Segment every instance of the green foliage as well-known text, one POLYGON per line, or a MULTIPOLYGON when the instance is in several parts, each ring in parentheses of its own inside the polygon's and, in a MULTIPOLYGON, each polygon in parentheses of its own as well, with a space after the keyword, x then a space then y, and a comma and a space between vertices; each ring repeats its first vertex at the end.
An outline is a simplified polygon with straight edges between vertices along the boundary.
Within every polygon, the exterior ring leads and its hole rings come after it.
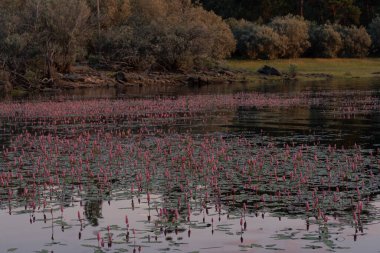
POLYGON ((66 73, 71 71, 71 67, 77 60, 88 60, 100 62, 120 62, 126 65, 144 70, 157 66, 169 70, 187 69, 227 57, 235 50, 235 41, 229 27, 219 16, 205 10, 200 6, 192 4, 190 0, 174 0, 170 2, 163 0, 109 0, 105 1, 91 0, 11 0, 2 0, 0 4, 0 58, 2 69, 12 72, 25 81, 22 77, 27 73, 35 73, 36 81, 46 78, 55 78, 55 72, 66 73))
MULTIPOLYGON (((368 55, 372 42, 370 37, 364 27, 349 26, 345 26, 337 24, 333 25, 329 23, 322 25, 312 24, 298 16, 287 15, 283 17, 276 17, 267 25, 256 24, 248 21, 243 20, 229 19, 228 22, 237 42, 237 46, 236 55, 252 59, 298 58, 305 55, 309 56, 325 58, 344 57, 364 57, 368 55)), ((377 29, 380 31, 380 18, 370 25, 370 30, 376 43, 377 29)))
POLYGON ((338 56, 345 57, 366 57, 368 54, 372 43, 371 38, 364 27, 358 27, 352 26, 346 27, 348 26, 335 25, 335 30, 340 33, 343 43, 343 47, 341 52, 338 56))
POLYGON ((48 55, 48 61, 52 61, 59 72, 70 72, 70 68, 77 58, 84 50, 85 43, 88 37, 86 34, 86 27, 90 12, 89 8, 85 2, 81 0, 67 0, 65 1, 45 1, 41 9, 40 21, 38 24, 39 39, 43 47, 42 51, 48 55))
POLYGON ((281 36, 288 38, 282 42, 286 45, 284 57, 295 58, 299 57, 311 46, 309 40, 309 23, 301 17, 297 16, 288 15, 283 17, 277 17, 272 20, 269 25, 276 32, 281 36))
POLYGON ((106 0, 108 1, 100 0, 87 0, 87 3, 91 11, 91 14, 89 22, 94 28, 99 29, 97 28, 105 29, 109 28, 113 26, 118 26, 125 25, 130 15, 131 8, 130 4, 130 0, 106 0), (99 4, 99 14, 98 11, 98 2, 99 4))
POLYGON ((375 17, 377 18, 373 19, 369 26, 368 31, 371 37, 372 41, 372 47, 374 52, 377 53, 380 51, 380 17, 375 17))
POLYGON ((260 20, 264 22, 269 22, 273 17, 286 15, 289 13, 299 14, 298 11, 299 7, 297 1, 275 0, 193 0, 203 5, 206 9, 215 11, 216 13, 224 18, 229 18, 244 19, 250 21, 256 21, 260 20))
POLYGON ((326 0, 324 3, 324 9, 326 10, 327 16, 327 20, 325 21, 330 21, 334 23, 345 24, 343 25, 355 24, 359 24, 360 20, 361 11, 360 8, 355 5, 354 0, 326 0))
POLYGON ((285 36, 281 36, 274 31, 271 27, 264 25, 255 24, 247 21, 241 20, 230 19, 228 22, 234 35, 237 42, 237 55, 245 57, 252 59, 276 59, 284 55, 285 51, 285 46, 287 39, 285 36))
POLYGON ((78 61, 86 60, 91 63, 110 65, 114 63, 141 70, 154 69, 177 71, 210 65, 233 54, 253 59, 295 58, 306 54, 318 57, 362 57, 367 56, 371 45, 371 39, 364 27, 350 26, 368 20, 373 20, 368 29, 373 41, 373 52, 380 50, 380 18, 373 19, 380 8, 380 3, 370 0, 332 0, 294 1, 272 0, 121 0, 1 0, 0 5, 0 69, 11 73, 11 81, 21 82, 38 82, 45 78, 54 79, 56 72, 70 72, 73 64, 78 61), (208 10, 213 10, 224 17, 244 18, 249 21, 230 19, 227 24, 221 17, 208 10), (312 27, 307 19, 317 22, 312 27))
POLYGON ((290 64, 288 69, 288 73, 289 77, 294 78, 296 77, 298 73, 298 69, 297 65, 293 64, 290 64))
POLYGON ((206 9, 215 11, 216 13, 224 18, 230 18, 243 19, 255 22, 259 21, 268 22, 275 17, 290 14, 303 16, 306 19, 320 24, 324 24, 328 22, 333 23, 338 23, 344 25, 357 25, 361 24, 366 25, 379 13, 380 7, 380 2, 376 0, 296 0, 292 1, 286 0, 192 0, 203 5, 206 9))
POLYGON ((312 25, 310 29, 310 41, 312 46, 310 49, 311 54, 315 57, 330 58, 334 58, 338 56, 343 47, 342 39, 340 33, 335 30, 333 25, 329 24, 323 25, 312 25))
POLYGON ((114 26, 106 30, 102 30, 96 46, 92 48, 98 48, 103 56, 110 60, 118 59, 135 68, 144 69, 157 66, 169 70, 188 69, 201 64, 210 60, 217 60, 222 59, 230 55, 235 50, 235 42, 232 34, 229 28, 220 17, 197 6, 192 5, 189 1, 182 1, 178 0, 169 2, 162 0, 132 0, 130 3, 131 10, 126 26, 114 26))
POLYGON ((0 56, 3 67, 11 71, 22 75, 26 73, 28 68, 40 69, 42 74, 41 78, 45 76, 52 77, 55 68, 62 72, 68 72, 72 63, 76 60, 79 54, 83 53, 86 40, 86 23, 90 12, 85 2, 80 0, 52 1, 26 0, 24 1, 14 1, 12 4, 5 1, 0 2, 1 15, 0 22, 0 44, 1 52, 0 56))

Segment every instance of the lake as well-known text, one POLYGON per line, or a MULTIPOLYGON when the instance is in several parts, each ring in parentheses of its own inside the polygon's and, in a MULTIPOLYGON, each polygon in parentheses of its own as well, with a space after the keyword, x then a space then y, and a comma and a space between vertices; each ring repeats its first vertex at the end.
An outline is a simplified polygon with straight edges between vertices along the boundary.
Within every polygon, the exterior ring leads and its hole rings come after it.
POLYGON ((0 252, 277 252, 380 252, 378 241, 380 237, 380 103, 380 79, 340 79, 316 82, 281 82, 250 84, 230 84, 212 85, 195 88, 185 87, 139 87, 76 90, 40 95, 32 95, 16 100, 3 100, 0 104, 0 240, 0 252))

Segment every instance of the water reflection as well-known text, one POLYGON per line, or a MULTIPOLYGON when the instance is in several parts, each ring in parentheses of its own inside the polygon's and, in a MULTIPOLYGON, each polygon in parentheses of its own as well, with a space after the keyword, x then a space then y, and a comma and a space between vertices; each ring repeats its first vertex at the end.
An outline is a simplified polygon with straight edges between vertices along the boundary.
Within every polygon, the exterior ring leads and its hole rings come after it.
MULTIPOLYGON (((31 99, 35 100, 58 99, 66 98, 77 99, 112 98, 125 98, 144 97, 167 96, 192 95, 201 94, 225 94, 245 92, 280 93, 294 93, 307 92, 316 93, 326 91, 340 91, 344 90, 357 91, 364 91, 373 90, 378 95, 380 91, 379 88, 380 78, 367 78, 357 79, 352 79, 334 79, 319 81, 311 81, 301 82, 289 80, 281 81, 268 81, 252 83, 219 84, 211 85, 206 85, 201 87, 175 86, 148 86, 142 87, 134 86, 130 86, 123 88, 106 87, 102 88, 87 88, 66 90, 54 92, 34 94, 27 94, 22 97, 13 99, 20 100, 31 99)), ((7 100, 11 99, 10 97, 2 98, 7 100)))
POLYGON ((101 211, 102 205, 102 200, 89 200, 85 202, 84 208, 85 216, 92 226, 96 226, 95 227, 99 225, 99 219, 103 218, 102 215, 102 209, 101 211))
MULTIPOLYGON (((44 250, 48 252, 77 252, 79 248, 84 252, 94 252, 102 247, 103 251, 119 252, 123 249, 133 250, 143 252, 157 252, 158 250, 187 252, 193 250, 197 250, 201 252, 234 252, 238 250, 253 250, 257 252, 265 252, 279 250, 283 250, 295 252, 316 252, 327 252, 332 250, 339 252, 360 252, 364 247, 367 252, 376 252, 378 248, 377 240, 380 235, 380 227, 378 223, 356 229, 349 226, 342 226, 339 221, 333 217, 328 217, 332 220, 327 225, 316 223, 311 219, 302 220, 283 217, 274 217, 269 214, 248 211, 242 223, 240 217, 223 212, 219 214, 210 206, 205 216, 195 214, 191 218, 191 225, 187 227, 170 228, 163 226, 156 232, 152 232, 148 225, 147 229, 135 229, 144 223, 149 224, 145 219, 147 213, 145 204, 140 203, 134 212, 131 208, 131 201, 117 201, 110 204, 104 202, 102 208, 105 218, 99 220, 99 226, 94 229, 87 225, 88 221, 84 220, 83 228, 80 228, 75 213, 77 206, 65 209, 65 230, 57 229, 56 223, 59 219, 59 211, 54 211, 50 217, 48 226, 42 225, 41 213, 35 213, 36 222, 29 224, 18 215, 1 216, 2 229, 7 232, 2 235, 0 248, 3 253, 12 248, 20 252, 29 252, 31 248, 44 250), (129 230, 121 224, 126 212, 128 213, 130 226, 129 230), (13 237, 16 233, 24 239, 16 243, 13 237), (108 249, 109 234, 112 234, 112 243, 108 249), (99 231, 100 238, 98 247, 97 231, 99 231), (109 224, 119 224, 119 226, 114 225, 109 227, 109 224), (128 240, 125 236, 129 232, 128 240), (37 228, 40 233, 35 233, 37 228)), ((151 223, 150 227, 161 226, 160 223, 151 223)))

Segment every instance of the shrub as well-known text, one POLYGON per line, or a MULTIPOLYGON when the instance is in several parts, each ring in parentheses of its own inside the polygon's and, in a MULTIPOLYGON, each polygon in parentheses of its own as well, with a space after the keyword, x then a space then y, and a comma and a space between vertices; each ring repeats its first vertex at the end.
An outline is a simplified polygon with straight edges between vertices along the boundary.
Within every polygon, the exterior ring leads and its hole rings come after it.
MULTIPOLYGON (((0 61, 1 67, 16 72, 25 73, 30 51, 30 44, 34 39, 30 30, 24 24, 27 20, 26 16, 29 13, 24 10, 22 5, 16 1, 0 1, 0 61)), ((28 1, 23 4, 27 5, 28 1)))
POLYGON ((238 56, 242 56, 246 57, 247 56, 246 51, 246 42, 241 39, 249 34, 249 28, 252 24, 253 23, 243 20, 237 20, 233 18, 226 20, 233 34, 236 41, 236 49, 234 53, 234 54, 238 56))
POLYGON ((237 42, 237 49, 236 53, 241 56, 250 58, 251 59, 276 59, 280 57, 284 54, 284 43, 287 39, 286 37, 278 35, 272 28, 264 25, 260 25, 249 22, 242 20, 239 21, 231 19, 229 20, 229 24, 237 42))
POLYGON ((294 78, 296 77, 298 73, 298 69, 297 65, 291 64, 290 64, 288 68, 288 73, 289 77, 294 78))
POLYGON ((108 29, 103 29, 99 38, 94 38, 91 43, 92 51, 93 54, 98 47, 106 59, 123 61, 132 67, 141 69, 157 66, 168 70, 189 69, 209 61, 222 59, 229 56, 235 49, 235 41, 229 27, 222 19, 211 12, 206 11, 200 7, 194 5, 189 1, 177 0, 169 2, 162 0, 130 0, 130 15, 125 25, 121 26, 113 26, 108 29))
POLYGON ((343 47, 341 52, 338 56, 345 57, 363 57, 367 56, 372 43, 371 38, 364 27, 346 26, 335 25, 334 28, 336 31, 340 33, 343 43, 343 47))
POLYGON ((85 2, 81 0, 68 0, 64 1, 46 1, 41 7, 41 20, 38 27, 39 33, 39 40, 41 41, 42 51, 49 55, 49 58, 48 62, 52 63, 60 72, 70 72, 71 65, 76 61, 78 55, 82 54, 85 49, 85 42, 87 41, 86 28, 88 19, 90 15, 90 10, 85 2))
POLYGON ((316 25, 311 27, 310 32, 310 38, 311 46, 310 50, 312 55, 315 57, 319 57, 332 58, 337 57, 341 50, 342 50, 343 44, 341 36, 339 32, 335 31, 333 26, 329 24, 323 25, 316 25))
POLYGON ((130 4, 130 0, 108 0, 104 1, 94 0, 86 0, 89 7, 91 9, 90 24, 98 29, 99 25, 101 29, 105 29, 109 28, 113 26, 118 26, 125 25, 130 14, 131 8, 130 4), (99 4, 99 17, 98 14, 98 2, 99 4))
POLYGON ((38 73, 46 71, 44 74, 50 78, 53 69, 56 68, 63 72, 69 72, 71 66, 80 54, 84 55, 85 48, 87 19, 89 15, 89 10, 85 2, 81 0, 53 1, 44 1, 25 0, 21 1, 13 1, 11 5, 0 5, 1 10, 0 17, 0 27, 5 28, 0 34, 2 34, 0 41, 1 52, 0 55, 6 68, 12 71, 22 75, 26 73, 27 69, 35 68, 38 73))
POLYGON ((283 17, 277 17, 272 20, 269 25, 276 32, 281 36, 288 38, 285 42, 286 48, 285 52, 284 57, 293 58, 299 57, 310 47, 309 36, 309 23, 299 16, 288 15, 283 17))
POLYGON ((131 16, 129 20, 133 33, 131 40, 131 45, 134 51, 138 53, 141 57, 154 59, 154 64, 169 70, 186 70, 213 60, 219 60, 229 56, 235 49, 235 41, 229 27, 222 19, 211 12, 206 11, 200 7, 192 5, 190 1, 175 0, 169 3, 164 0, 157 0, 151 1, 147 4, 140 0, 135 0, 131 2, 132 9, 131 16))
POLYGON ((373 19, 371 23, 369 24, 368 31, 371 37, 372 41, 372 48, 375 53, 378 53, 380 50, 380 17, 375 17, 377 18, 373 19))

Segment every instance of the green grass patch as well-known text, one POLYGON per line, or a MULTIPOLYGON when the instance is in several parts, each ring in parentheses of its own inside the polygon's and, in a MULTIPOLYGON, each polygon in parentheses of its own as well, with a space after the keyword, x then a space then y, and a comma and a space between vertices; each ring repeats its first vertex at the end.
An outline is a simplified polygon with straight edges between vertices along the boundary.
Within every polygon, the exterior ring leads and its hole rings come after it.
POLYGON ((26 89, 16 87, 16 88, 11 91, 11 96, 14 97, 20 97, 24 96, 29 92, 25 90, 26 89))
POLYGON ((252 72, 255 72, 264 65, 268 65, 276 68, 284 73, 288 73, 290 66, 295 66, 299 75, 318 74, 326 74, 331 75, 335 78, 363 78, 380 77, 380 58, 347 59, 345 58, 334 59, 304 58, 299 59, 290 59, 268 60, 231 60, 227 61, 227 67, 237 70, 244 70, 252 72))

